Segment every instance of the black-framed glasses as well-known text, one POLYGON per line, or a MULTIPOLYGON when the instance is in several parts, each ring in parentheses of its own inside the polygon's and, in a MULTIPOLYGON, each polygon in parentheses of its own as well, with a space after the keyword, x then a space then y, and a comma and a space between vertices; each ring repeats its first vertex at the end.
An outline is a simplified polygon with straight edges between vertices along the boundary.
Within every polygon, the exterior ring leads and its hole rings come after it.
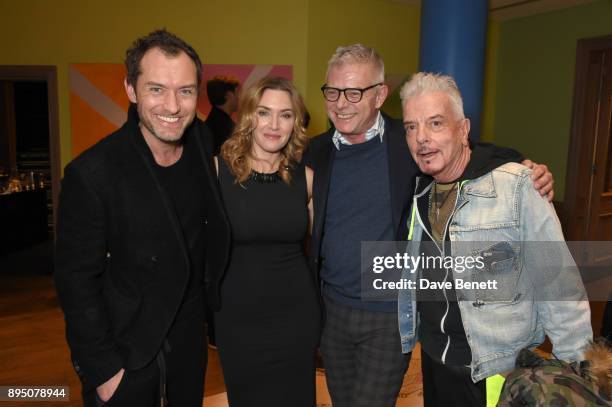
POLYGON ((378 86, 383 85, 383 81, 375 84, 365 88, 346 88, 342 89, 331 87, 324 85, 321 88, 321 90, 325 99, 330 102, 336 102, 339 98, 341 93, 344 93, 345 99, 352 103, 356 103, 360 102, 365 92, 378 86))

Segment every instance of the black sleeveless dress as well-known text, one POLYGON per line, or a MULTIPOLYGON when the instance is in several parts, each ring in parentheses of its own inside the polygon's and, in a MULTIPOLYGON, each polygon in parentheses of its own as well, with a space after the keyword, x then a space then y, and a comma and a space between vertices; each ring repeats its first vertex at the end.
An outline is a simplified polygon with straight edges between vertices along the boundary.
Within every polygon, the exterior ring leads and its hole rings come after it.
POLYGON ((302 242, 307 232, 307 192, 304 168, 301 164, 292 171, 292 183, 288 185, 278 177, 257 180, 251 177, 241 185, 237 184, 227 165, 219 158, 219 181, 231 226, 233 239, 230 264, 221 286, 222 309, 215 315, 217 343, 231 407, 290 406, 315 407, 315 354, 320 334, 320 308, 313 277, 304 255, 302 242))

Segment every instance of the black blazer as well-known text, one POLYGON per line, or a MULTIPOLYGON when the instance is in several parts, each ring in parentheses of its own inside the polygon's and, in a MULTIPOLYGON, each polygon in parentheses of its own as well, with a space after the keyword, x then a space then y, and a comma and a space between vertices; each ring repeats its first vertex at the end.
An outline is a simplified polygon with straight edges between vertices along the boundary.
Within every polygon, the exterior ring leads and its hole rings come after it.
MULTIPOLYGON (((410 153, 405 138, 405 132, 402 122, 382 113, 385 124, 385 132, 383 137, 387 138, 392 219, 394 224, 394 235, 397 240, 405 240, 407 231, 405 221, 408 209, 413 195, 415 178, 419 170, 410 153)), ((333 128, 311 140, 304 162, 314 170, 313 191, 314 221, 309 257, 317 278, 320 270, 321 258, 320 254, 322 239, 325 232, 325 215, 333 162, 337 150, 332 141, 332 137, 335 131, 333 128)))
MULTIPOLYGON (((189 255, 178 218, 171 201, 158 180, 151 161, 151 153, 138 128, 138 115, 132 106, 127 121, 120 129, 80 155, 66 167, 60 196, 57 231, 55 279, 59 299, 65 313, 67 338, 71 351, 74 366, 82 381, 85 390, 94 388, 107 380, 121 368, 136 369, 145 365, 155 357, 178 311, 189 279, 189 255)), ((207 128, 197 119, 185 131, 196 140, 192 148, 197 148, 206 164, 202 169, 208 182, 204 186, 207 206, 206 233, 207 247, 206 260, 207 298, 214 304, 218 303, 218 283, 227 261, 230 239, 230 228, 222 206, 210 154, 202 142, 202 137, 210 137, 207 128)))
POLYGON ((232 119, 226 112, 215 106, 213 106, 205 122, 213 136, 214 149, 212 151, 214 155, 218 155, 223 144, 230 136, 233 130, 235 125, 232 119))

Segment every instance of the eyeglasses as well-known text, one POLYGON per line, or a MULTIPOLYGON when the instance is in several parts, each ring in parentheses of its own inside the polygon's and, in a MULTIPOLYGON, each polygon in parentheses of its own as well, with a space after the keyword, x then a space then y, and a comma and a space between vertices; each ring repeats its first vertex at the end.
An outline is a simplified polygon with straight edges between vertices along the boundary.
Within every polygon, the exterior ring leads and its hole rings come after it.
POLYGON ((344 93, 345 99, 352 103, 356 103, 360 102, 363 96, 364 92, 383 84, 383 82, 380 82, 365 88, 346 88, 342 89, 331 87, 324 85, 321 88, 324 97, 327 101, 332 102, 336 102, 339 98, 341 93, 344 93))

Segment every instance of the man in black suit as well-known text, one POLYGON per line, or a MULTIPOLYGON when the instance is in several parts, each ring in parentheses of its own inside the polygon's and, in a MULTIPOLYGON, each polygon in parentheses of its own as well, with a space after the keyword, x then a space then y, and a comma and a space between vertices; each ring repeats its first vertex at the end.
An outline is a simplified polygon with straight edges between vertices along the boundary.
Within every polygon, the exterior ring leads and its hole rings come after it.
MULTIPOLYGON (((238 103, 238 99, 239 81, 233 78, 224 76, 216 76, 206 82, 206 91, 207 97, 211 105, 211 109, 205 121, 212 137, 206 140, 207 145, 212 145, 212 152, 213 156, 219 155, 221 147, 226 140, 230 137, 235 125, 230 115, 237 111, 238 103)), ((214 312, 209 306, 206 310, 207 332, 209 345, 216 350, 216 342, 214 318, 214 312)))
POLYGON ((218 155, 223 144, 231 134, 234 128, 234 123, 231 116, 237 109, 238 105, 238 92, 239 82, 232 78, 221 76, 216 76, 207 82, 207 97, 212 107, 205 122, 212 134, 214 142, 214 146, 213 155, 218 155))
MULTIPOLYGON (((362 241, 382 241, 405 240, 407 236, 405 216, 411 201, 418 169, 409 152, 402 123, 380 112, 388 92, 384 79, 384 63, 374 49, 357 44, 338 48, 329 62, 325 84, 322 88, 328 115, 335 127, 312 140, 305 160, 314 170, 313 199, 315 216, 310 251, 311 261, 321 281, 326 317, 321 342, 321 348, 328 386, 334 407, 394 407, 411 356, 402 354, 397 317, 397 301, 367 301, 361 298, 360 250, 362 241)), ((536 185, 543 194, 552 190, 552 177, 544 165, 534 169, 540 178, 536 185)))
POLYGON ((88 406, 150 406, 168 402, 176 406, 201 406, 207 357, 203 321, 205 298, 216 308, 218 304, 218 277, 213 274, 224 268, 229 248, 229 229, 216 185, 210 154, 202 141, 210 136, 205 126, 195 116, 201 73, 201 62, 195 50, 181 39, 163 29, 136 40, 126 54, 127 76, 124 87, 131 102, 126 123, 66 166, 59 203, 55 281, 66 321, 66 333, 74 367, 82 382, 84 402, 88 406), (205 267, 209 291, 205 295, 205 267))

